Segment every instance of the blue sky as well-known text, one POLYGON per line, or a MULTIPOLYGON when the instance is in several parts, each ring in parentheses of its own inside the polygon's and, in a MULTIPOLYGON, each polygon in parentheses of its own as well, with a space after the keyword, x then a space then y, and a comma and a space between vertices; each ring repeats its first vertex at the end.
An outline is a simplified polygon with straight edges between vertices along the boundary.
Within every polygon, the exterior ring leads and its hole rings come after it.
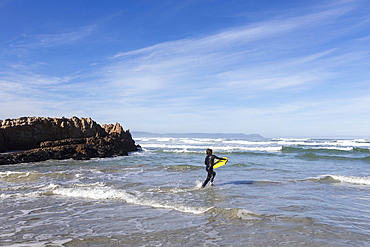
POLYGON ((79 117, 91 117, 100 124, 119 122, 128 130, 161 133, 256 133, 269 137, 370 137, 370 1, 361 0, 327 1, 283 1, 275 0, 227 1, 207 0, 172 1, 168 0, 132 1, 83 1, 79 0, 43 1, 0 0, 0 119, 17 118, 22 116, 79 117))

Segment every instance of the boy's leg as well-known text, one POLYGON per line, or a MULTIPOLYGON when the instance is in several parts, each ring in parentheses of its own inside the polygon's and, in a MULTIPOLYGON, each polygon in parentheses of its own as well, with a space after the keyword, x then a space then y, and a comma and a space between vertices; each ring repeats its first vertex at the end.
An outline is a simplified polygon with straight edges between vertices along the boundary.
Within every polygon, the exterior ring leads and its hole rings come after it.
POLYGON ((203 184, 202 183, 202 188, 205 187, 212 177, 212 182, 213 180, 212 176, 213 174, 211 170, 206 171, 208 172, 207 177, 203 184))
POLYGON ((211 183, 213 183, 213 181, 216 175, 216 172, 212 171, 214 172, 212 172, 211 183))

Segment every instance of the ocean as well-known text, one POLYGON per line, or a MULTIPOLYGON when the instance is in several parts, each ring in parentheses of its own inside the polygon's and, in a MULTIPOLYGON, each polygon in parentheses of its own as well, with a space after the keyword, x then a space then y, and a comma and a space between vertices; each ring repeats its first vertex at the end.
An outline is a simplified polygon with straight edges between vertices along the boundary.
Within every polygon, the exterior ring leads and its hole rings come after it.
POLYGON ((127 156, 80 161, 72 160, 51 160, 43 162, 0 166, 0 246, 223 246, 370 246, 370 139, 286 139, 282 138, 253 141, 238 139, 204 138, 139 137, 132 136, 136 143, 141 145, 142 151, 131 153, 127 156), (228 163, 216 170, 215 187, 200 188, 207 175, 204 163, 206 148, 212 148, 215 155, 228 158, 228 163))

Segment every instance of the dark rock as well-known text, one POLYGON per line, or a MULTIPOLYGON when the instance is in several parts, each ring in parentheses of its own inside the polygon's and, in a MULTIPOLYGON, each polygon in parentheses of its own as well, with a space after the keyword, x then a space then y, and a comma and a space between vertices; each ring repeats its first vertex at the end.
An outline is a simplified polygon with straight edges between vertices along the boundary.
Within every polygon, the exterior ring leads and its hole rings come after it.
POLYGON ((137 151, 139 146, 136 145, 129 131, 124 131, 122 127, 119 123, 101 126, 89 118, 87 119, 74 117, 70 119, 63 118, 59 119, 43 118, 34 118, 21 118, 14 120, 8 119, 0 122, 0 151, 5 151, 30 149, 26 151, 22 151, 0 154, 0 164, 12 164, 42 161, 50 159, 68 159, 85 160, 97 157, 106 157, 128 155, 128 152, 137 151))
POLYGON ((84 138, 93 136, 98 133, 103 136, 107 134, 102 127, 90 118, 82 118, 72 117, 71 119, 65 118, 24 117, 16 119, 7 119, 3 121, 0 121, 0 152, 15 150, 26 150, 39 147, 40 142, 60 140, 71 138, 84 138))

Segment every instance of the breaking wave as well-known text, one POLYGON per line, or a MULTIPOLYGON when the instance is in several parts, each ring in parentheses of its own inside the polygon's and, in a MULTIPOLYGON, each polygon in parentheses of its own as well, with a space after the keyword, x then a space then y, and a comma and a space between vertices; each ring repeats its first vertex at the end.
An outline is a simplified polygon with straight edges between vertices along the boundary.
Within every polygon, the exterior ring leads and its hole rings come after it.
POLYGON ((113 199, 118 200, 123 200, 131 204, 151 207, 158 208, 170 209, 178 211, 187 213, 200 214, 204 213, 213 207, 192 206, 160 201, 159 200, 151 199, 140 198, 141 193, 137 191, 131 192, 126 191, 103 186, 99 186, 97 187, 87 188, 82 187, 64 188, 55 188, 52 190, 52 194, 55 195, 70 197, 91 199, 96 200, 109 200, 113 199))
POLYGON ((312 179, 318 181, 322 181, 336 183, 346 183, 358 185, 370 185, 370 177, 359 177, 353 176, 335 175, 322 175, 320 176, 312 179))
POLYGON ((7 171, 5 172, 0 172, 0 181, 3 182, 27 182, 36 181, 40 176, 40 174, 36 172, 19 172, 11 171, 7 171))

